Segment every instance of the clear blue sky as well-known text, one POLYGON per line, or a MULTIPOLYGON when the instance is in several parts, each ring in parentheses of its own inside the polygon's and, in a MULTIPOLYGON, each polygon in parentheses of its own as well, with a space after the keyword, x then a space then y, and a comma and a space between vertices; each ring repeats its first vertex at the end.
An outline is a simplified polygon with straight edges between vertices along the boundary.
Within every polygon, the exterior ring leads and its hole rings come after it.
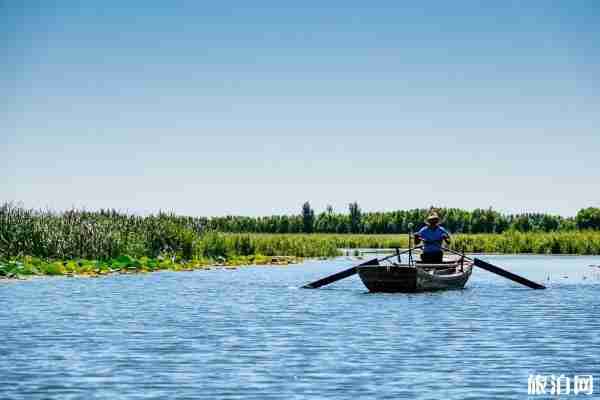
POLYGON ((319 210, 330 204, 340 211, 355 200, 366 210, 391 210, 435 205, 462 208, 493 207, 506 212, 539 211, 572 215, 583 206, 600 206, 600 3, 596 1, 538 1, 514 2, 444 1, 435 2, 363 1, 295 2, 265 1, 0 1, 0 174, 0 200, 20 201, 27 207, 63 209, 73 206, 148 212, 164 209, 191 215, 258 215, 297 212, 305 199, 319 210))

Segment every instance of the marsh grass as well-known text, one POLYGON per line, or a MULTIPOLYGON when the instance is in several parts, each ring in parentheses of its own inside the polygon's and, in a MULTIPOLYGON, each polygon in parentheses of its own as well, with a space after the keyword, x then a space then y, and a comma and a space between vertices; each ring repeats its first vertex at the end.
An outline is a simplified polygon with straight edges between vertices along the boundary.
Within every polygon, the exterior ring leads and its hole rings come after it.
MULTIPOLYGON (((454 235, 450 248, 459 251, 464 251, 472 253, 503 253, 514 254, 518 253, 531 254, 570 254, 593 255, 600 254, 600 231, 585 230, 585 231, 547 232, 526 232, 508 231, 501 234, 460 234, 454 235)), ((331 249, 362 249, 404 248, 408 247, 408 235, 404 234, 397 235, 335 234, 286 234, 282 235, 274 234, 227 234, 229 238, 247 236, 254 247, 262 250, 267 249, 282 249, 281 243, 286 243, 285 248, 294 249, 302 249, 304 244, 311 249, 306 256, 333 256, 331 249)))
MULTIPOLYGON (((356 249, 407 248, 408 234, 281 234, 223 233, 207 230, 206 219, 162 213, 146 216, 129 215, 111 210, 93 212, 75 210, 59 213, 23 209, 6 202, 0 208, 0 276, 9 277, 35 275, 86 275, 95 276, 118 272, 149 272, 157 270, 197 269, 216 264, 234 266, 253 264, 284 264, 308 257, 332 257, 340 254, 340 249, 356 249), (281 256, 296 257, 282 260, 281 256)), ((451 248, 468 252, 555 254, 600 254, 600 231, 529 232, 507 231, 501 234, 455 234, 451 248)))

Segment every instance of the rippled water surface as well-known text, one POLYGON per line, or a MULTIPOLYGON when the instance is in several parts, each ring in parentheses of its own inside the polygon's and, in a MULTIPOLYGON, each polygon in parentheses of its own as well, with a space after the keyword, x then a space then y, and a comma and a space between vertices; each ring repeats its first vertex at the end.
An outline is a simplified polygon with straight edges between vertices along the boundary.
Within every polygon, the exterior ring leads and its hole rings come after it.
POLYGON ((150 274, 131 276, 117 275, 99 279, 55 278, 0 282, 0 399, 123 399, 146 398, 208 399, 397 398, 468 399, 527 398, 527 378, 531 374, 594 374, 596 394, 600 392, 600 268, 589 267, 600 264, 600 257, 488 256, 483 258, 550 286, 545 292, 526 289, 482 270, 475 271, 465 290, 430 294, 368 294, 357 276, 318 290, 297 289, 300 285, 357 263, 353 260, 313 261, 290 267, 250 267, 242 269, 150 274))

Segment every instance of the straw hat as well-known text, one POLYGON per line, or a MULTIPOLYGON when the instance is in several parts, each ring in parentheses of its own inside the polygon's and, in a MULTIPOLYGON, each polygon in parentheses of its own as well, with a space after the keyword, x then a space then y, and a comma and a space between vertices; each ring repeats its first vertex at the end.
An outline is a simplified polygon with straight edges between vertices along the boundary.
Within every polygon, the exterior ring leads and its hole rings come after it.
POLYGON ((425 222, 428 222, 432 220, 437 219, 439 222, 441 219, 439 215, 436 211, 431 211, 428 215, 426 219, 425 218, 425 222))

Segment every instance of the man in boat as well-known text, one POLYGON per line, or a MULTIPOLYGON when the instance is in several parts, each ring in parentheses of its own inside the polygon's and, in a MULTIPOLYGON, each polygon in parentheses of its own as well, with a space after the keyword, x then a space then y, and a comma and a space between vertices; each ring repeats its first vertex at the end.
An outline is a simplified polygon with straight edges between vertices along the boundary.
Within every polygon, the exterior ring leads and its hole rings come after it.
POLYGON ((440 225, 440 216, 433 210, 427 217, 425 221, 427 225, 420 229, 414 236, 415 244, 419 244, 422 240, 424 242, 423 251, 421 258, 422 262, 427 263, 441 263, 443 259, 443 252, 441 247, 443 242, 450 243, 450 235, 447 230, 440 225))

